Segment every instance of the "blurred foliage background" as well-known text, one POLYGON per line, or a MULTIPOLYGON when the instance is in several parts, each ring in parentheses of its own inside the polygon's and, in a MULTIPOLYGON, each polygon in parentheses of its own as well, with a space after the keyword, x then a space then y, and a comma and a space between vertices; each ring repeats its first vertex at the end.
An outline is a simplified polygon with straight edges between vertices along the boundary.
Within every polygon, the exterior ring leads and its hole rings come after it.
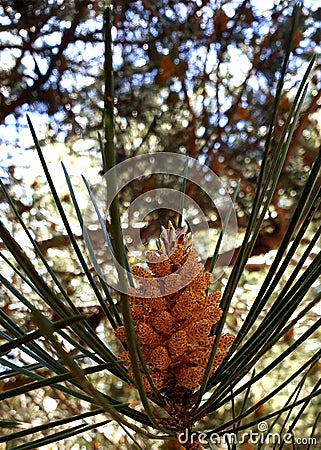
MULTIPOLYGON (((240 235, 247 224, 256 184, 274 99, 290 28, 290 17, 295 1, 163 0, 114 0, 113 5, 113 41, 115 128, 118 161, 147 152, 178 152, 198 159, 217 173, 232 191, 240 179, 237 207, 240 235)), ((0 175, 22 217, 76 305, 90 312, 93 326, 104 339, 111 339, 111 332, 105 324, 101 310, 93 301, 90 285, 83 283, 83 274, 56 212, 34 151, 26 121, 26 112, 31 117, 65 208, 80 246, 82 246, 82 231, 74 219, 69 194, 58 162, 64 160, 81 199, 80 172, 92 183, 99 180, 101 173, 101 157, 98 150, 97 132, 103 129, 104 87, 103 1, 94 0, 3 0, 0 7, 0 140, 1 162, 0 175)), ((317 1, 307 0, 301 4, 298 24, 292 44, 293 53, 288 68, 284 92, 280 102, 275 130, 275 147, 297 88, 312 53, 318 54, 307 96, 282 170, 282 174, 263 227, 252 253, 253 258, 248 266, 234 300, 232 329, 238 329, 283 237, 296 202, 321 144, 321 62, 320 58, 321 10, 317 1)), ((23 422, 27 423, 32 413, 47 421, 82 409, 81 401, 67 402, 61 392, 50 389, 29 393, 2 405, 2 411, 15 411, 23 422)), ((125 448, 126 435, 113 426, 93 436, 89 434, 53 448, 125 448)), ((11 294, 0 288, 1 309, 21 323, 27 331, 31 328, 26 312, 11 294)), ((140 194, 158 186, 158 177, 152 176, 143 183, 134 183, 120 195, 123 208, 140 194)), ((0 208, 6 224, 38 267, 38 262, 12 218, 12 214, 0 194, 0 208)), ((144 241, 158 234, 160 225, 173 217, 171 212, 163 211, 161 224, 158 215, 150 214, 141 232, 144 241)), ((97 379, 97 383, 107 384, 114 395, 137 402, 133 393, 111 377, 97 379)), ((321 314, 315 307, 306 321, 291 331, 280 345, 293 341, 321 314)), ((212 228, 221 226, 206 195, 197 199, 212 228)), ((3 268, 5 276, 27 293, 29 288, 8 268, 3 268)), ((19 386, 19 378, 13 378, 0 386, 4 390, 19 386)), ((314 400, 315 409, 305 421, 311 427, 321 402, 314 400)), ((312 237, 320 221, 320 210, 312 222, 308 236, 312 237)), ((264 386, 260 386, 252 400, 254 404, 263 394, 264 386)), ((321 376, 319 365, 312 376, 316 379, 321 376)), ((193 195, 193 187, 187 184, 186 195, 193 195)), ((311 260, 321 248, 315 247, 311 260)), ((302 244, 302 251, 309 242, 308 238, 302 244)), ((222 422, 229 411, 222 411, 222 422)), ((21 355, 11 354, 18 362, 21 355)))
MULTIPOLYGON (((246 225, 273 104, 273 98, 290 29, 290 16, 294 1, 271 1, 266 3, 246 1, 184 1, 180 2, 114 1, 114 48, 116 128, 118 161, 144 152, 169 151, 184 153, 199 159, 210 167, 232 187, 241 179, 241 186, 238 201, 240 227, 246 225)), ((38 134, 45 145, 56 145, 50 152, 56 162, 61 157, 59 146, 76 155, 81 166, 96 165, 97 131, 102 130, 102 114, 104 105, 103 72, 103 1, 40 1, 18 2, 5 0, 1 6, 0 43, 0 102, 2 174, 11 186, 20 185, 21 171, 18 167, 31 161, 25 142, 30 139, 25 116, 27 110, 36 125, 38 134)), ((253 252, 259 254, 277 248, 293 209, 294 201, 300 191, 320 143, 320 118, 321 74, 319 60, 314 70, 307 98, 282 171, 282 176, 267 221, 253 252)), ((321 24, 321 9, 314 0, 303 2, 293 42, 293 56, 290 61, 284 94, 280 103, 275 140, 280 133, 296 89, 311 54, 320 52, 321 24)), ((40 199, 36 193, 42 181, 37 177, 32 181, 28 179, 23 197, 20 189, 16 199, 20 211, 30 211, 40 199)), ((132 186, 126 200, 155 186, 157 181, 151 177, 148 183, 132 186)), ((199 200, 203 211, 211 218, 211 204, 203 195, 199 200)), ((150 227, 146 227, 145 235, 158 232, 151 220, 150 227)), ((51 241, 50 245, 57 247, 66 244, 62 238, 51 241)), ((216 217, 212 217, 210 226, 217 227, 216 217)), ((187 186, 187 194, 192 194, 191 187, 187 186)))

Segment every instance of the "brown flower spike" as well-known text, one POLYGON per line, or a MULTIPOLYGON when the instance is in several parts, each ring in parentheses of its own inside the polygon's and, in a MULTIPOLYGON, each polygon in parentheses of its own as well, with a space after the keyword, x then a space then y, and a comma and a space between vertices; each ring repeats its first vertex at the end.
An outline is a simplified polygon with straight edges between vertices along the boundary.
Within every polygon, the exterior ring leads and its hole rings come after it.
MULTIPOLYGON (((218 322, 223 312, 219 306, 221 294, 216 292, 207 295, 206 291, 211 283, 211 274, 205 271, 203 265, 198 262, 198 253, 191 245, 191 235, 186 233, 186 229, 177 230, 170 224, 168 229, 163 229, 157 244, 159 250, 146 252, 146 259, 149 271, 136 265, 131 269, 135 279, 140 286, 131 290, 129 299, 137 338, 155 387, 166 394, 169 399, 174 399, 174 392, 194 390, 201 382, 215 338, 211 333, 212 326, 218 322)), ((221 336, 211 371, 211 376, 221 363, 234 340, 234 336, 230 333, 221 336)), ((121 327, 114 331, 117 338, 125 342, 125 329, 121 327)), ((147 393, 152 391, 146 376, 144 380, 147 393)), ((128 360, 128 355, 125 351, 118 358, 128 360)), ((130 370, 129 361, 127 365, 130 370)))

